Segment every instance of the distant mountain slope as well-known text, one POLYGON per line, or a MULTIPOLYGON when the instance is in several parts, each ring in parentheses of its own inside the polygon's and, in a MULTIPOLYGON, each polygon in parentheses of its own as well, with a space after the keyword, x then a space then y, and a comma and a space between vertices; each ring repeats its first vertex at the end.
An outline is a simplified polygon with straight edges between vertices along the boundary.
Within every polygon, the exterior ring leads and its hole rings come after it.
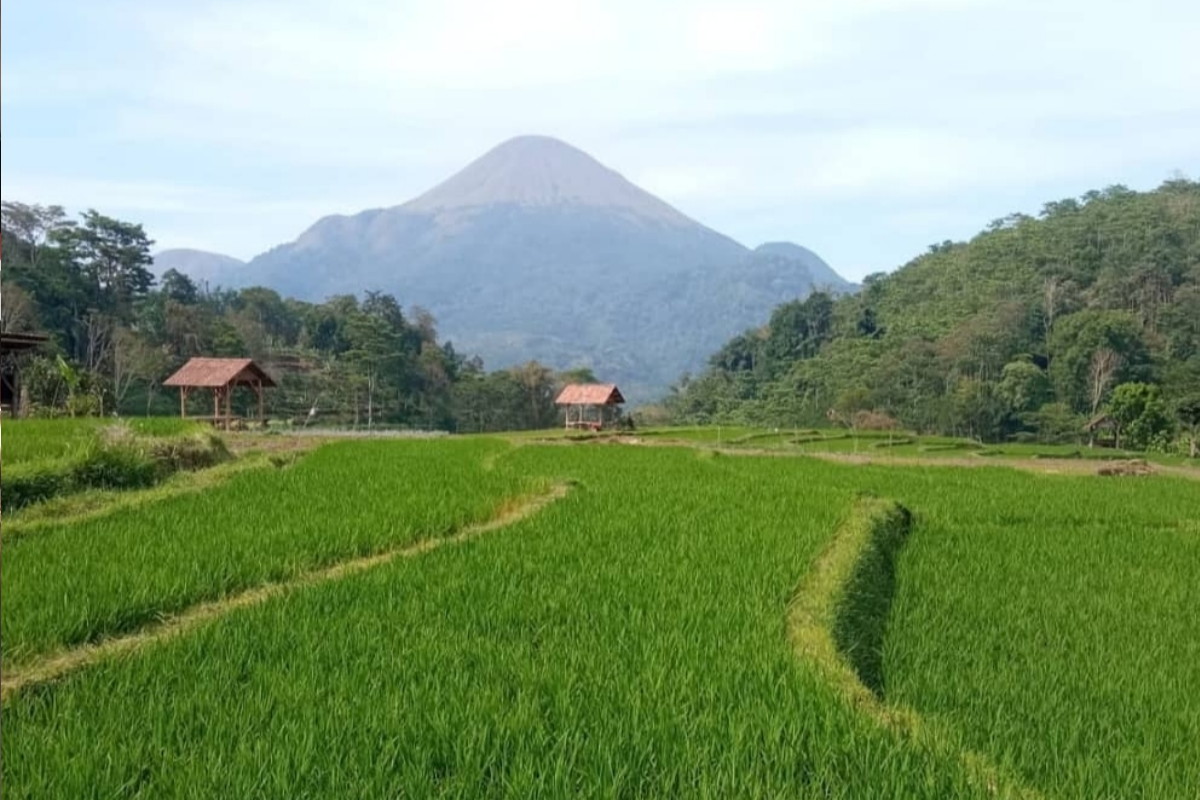
POLYGON ((491 368, 536 359, 558 367, 585 365, 637 396, 650 396, 686 370, 700 366, 707 353, 783 300, 807 294, 814 285, 850 288, 816 256, 794 244, 785 252, 752 253, 735 241, 696 222, 572 146, 551 138, 528 136, 504 142, 438 186, 404 205, 321 219, 294 241, 262 254, 237 273, 237 285, 260 283, 306 300, 373 289, 394 293, 405 305, 418 304, 435 313, 441 329, 461 351, 480 354, 491 368))
POLYGON ((847 281, 838 274, 822 259, 815 253, 807 248, 788 242, 772 242, 763 244, 756 248, 753 255, 764 262, 782 264, 796 261, 805 267, 811 280, 812 285, 818 288, 827 288, 837 292, 855 291, 858 285, 847 281))
POLYGON ((226 255, 194 249, 179 248, 164 250, 154 255, 154 270, 159 276, 171 268, 198 281, 206 281, 211 284, 230 283, 236 279, 237 271, 245 265, 243 261, 226 255))

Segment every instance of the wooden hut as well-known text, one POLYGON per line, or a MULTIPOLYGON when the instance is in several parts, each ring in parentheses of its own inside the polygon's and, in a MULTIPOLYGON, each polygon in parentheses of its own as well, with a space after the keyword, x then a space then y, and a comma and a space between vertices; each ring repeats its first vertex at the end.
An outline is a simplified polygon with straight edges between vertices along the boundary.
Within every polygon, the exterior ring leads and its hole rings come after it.
POLYGON ((45 334, 32 333, 0 332, 0 407, 12 416, 20 416, 22 400, 21 391, 21 356, 33 350, 49 340, 45 334))
POLYGON ((265 423, 264 404, 264 391, 277 385, 267 372, 249 358, 213 358, 193 357, 164 382, 164 386, 178 387, 180 391, 180 408, 182 417, 188 417, 187 397, 195 390, 210 390, 213 398, 213 415, 209 420, 228 429, 232 418, 231 399, 234 389, 240 386, 250 388, 257 396, 258 420, 265 423))
POLYGON ((1088 444, 1090 448, 1095 446, 1099 438, 1104 437, 1115 446, 1119 447, 1116 422, 1106 413, 1099 413, 1090 419, 1084 426, 1084 431, 1088 436, 1088 444))
POLYGON ((626 402, 616 384, 568 384, 560 393, 555 401, 556 405, 563 406, 565 410, 565 429, 580 428, 592 430, 602 429, 607 417, 611 418, 612 414, 606 411, 626 402))

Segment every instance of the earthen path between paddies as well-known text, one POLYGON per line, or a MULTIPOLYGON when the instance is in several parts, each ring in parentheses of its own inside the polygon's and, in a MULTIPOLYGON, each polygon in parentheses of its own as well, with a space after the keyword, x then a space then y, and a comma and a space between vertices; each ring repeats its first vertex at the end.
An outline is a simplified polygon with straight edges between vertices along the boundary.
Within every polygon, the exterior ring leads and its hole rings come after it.
MULTIPOLYGON (((975 468, 1002 466, 1042 474, 1090 475, 1123 474, 1127 477, 1158 474, 1200 480, 1200 469, 1190 467, 1153 464, 1138 460, 1112 461, 1077 459, 1040 459, 997 457, 946 457, 878 456, 861 454, 812 452, 803 454, 829 461, 852 464, 891 466, 945 466, 975 468)), ((723 451, 733 455, 740 451, 723 451)))
POLYGON ((47 682, 110 656, 134 650, 184 633, 206 622, 223 616, 238 609, 256 605, 290 591, 354 575, 399 559, 416 557, 446 546, 460 544, 513 525, 533 515, 548 505, 566 496, 571 486, 567 483, 556 483, 543 493, 510 500, 489 520, 467 526, 452 536, 427 539, 403 547, 340 562, 295 577, 286 581, 261 585, 220 600, 201 603, 140 630, 62 651, 31 664, 0 676, 0 699, 7 699, 23 688, 47 682))
MULTIPOLYGON (((902 456, 859 453, 827 452, 816 450, 795 451, 748 447, 715 447, 708 443, 661 437, 640 437, 635 434, 574 439, 559 437, 533 440, 538 444, 577 445, 621 445, 663 447, 683 447, 735 456, 781 457, 785 458, 806 457, 846 464, 888 466, 986 468, 1003 467, 1050 475, 1115 475, 1129 477, 1143 475, 1162 475, 1200 480, 1200 467, 1164 465, 1136 459, 1115 459, 1032 458, 1012 456, 902 456)), ((515 439, 514 444, 527 443, 515 439)))

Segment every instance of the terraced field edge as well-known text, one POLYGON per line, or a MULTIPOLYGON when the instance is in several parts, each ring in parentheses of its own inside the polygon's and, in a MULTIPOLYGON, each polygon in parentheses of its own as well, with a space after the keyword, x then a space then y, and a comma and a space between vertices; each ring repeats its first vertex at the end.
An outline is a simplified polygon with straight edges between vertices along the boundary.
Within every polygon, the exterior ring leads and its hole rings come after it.
POLYGON ((912 528, 912 512, 893 500, 864 496, 857 500, 799 586, 789 607, 787 631, 797 656, 822 676, 850 705, 892 731, 917 744, 939 751, 956 753, 972 782, 984 788, 991 796, 1013 800, 1041 800, 1042 795, 981 754, 964 749, 950 728, 922 718, 916 711, 886 702, 882 655, 888 615, 896 590, 896 560, 912 528))
POLYGON ((894 590, 894 561, 911 525, 911 513, 894 501, 871 497, 858 498, 799 587, 789 608, 789 636, 799 657, 816 668, 850 700, 888 723, 893 712, 887 709, 877 693, 883 683, 880 665, 883 633, 894 590))

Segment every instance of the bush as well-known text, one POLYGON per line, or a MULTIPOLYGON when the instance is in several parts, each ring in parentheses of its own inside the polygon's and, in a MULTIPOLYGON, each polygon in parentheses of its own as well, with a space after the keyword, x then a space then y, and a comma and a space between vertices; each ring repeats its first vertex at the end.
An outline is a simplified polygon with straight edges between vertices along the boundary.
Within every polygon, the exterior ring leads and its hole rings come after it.
POLYGON ((5 510, 12 510, 65 493, 69 478, 62 462, 41 462, 36 464, 11 466, 3 468, 1 501, 5 510))
POLYGON ((128 425, 119 424, 102 429, 100 437, 80 452, 61 458, 14 464, 4 468, 2 479, 2 499, 4 510, 10 511, 58 496, 95 489, 122 490, 149 487, 179 471, 204 469, 230 459, 231 455, 220 438, 210 433, 200 433, 186 437, 154 438, 139 437, 128 425))
POLYGON ((212 433, 182 437, 153 440, 150 449, 151 456, 161 470, 168 474, 178 471, 203 469, 228 460, 231 456, 222 439, 212 433))
POLYGON ((156 482, 160 473, 154 460, 137 449, 123 447, 99 447, 92 450, 80 460, 74 463, 68 474, 69 485, 76 491, 91 489, 124 489, 149 487, 156 482))
POLYGON ((1061 444, 1076 443, 1080 440, 1084 421, 1081 416, 1077 415, 1066 403, 1050 403, 1044 405, 1028 416, 1029 423, 1036 428, 1038 441, 1047 444, 1061 444))

